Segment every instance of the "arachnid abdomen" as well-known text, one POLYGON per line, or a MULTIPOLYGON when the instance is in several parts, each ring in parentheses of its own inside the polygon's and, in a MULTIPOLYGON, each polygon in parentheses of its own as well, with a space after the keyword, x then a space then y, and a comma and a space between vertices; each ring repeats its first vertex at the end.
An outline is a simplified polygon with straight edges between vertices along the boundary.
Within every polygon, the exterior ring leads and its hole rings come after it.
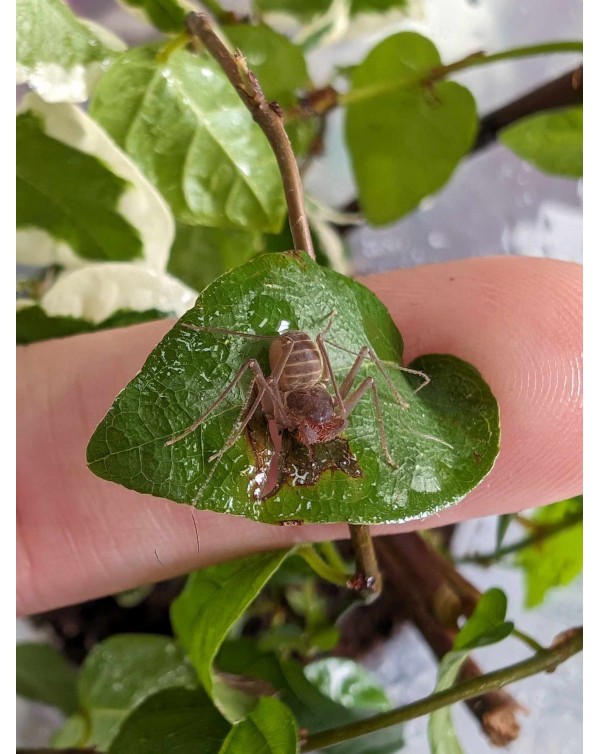
POLYGON ((287 338, 294 342, 293 349, 287 361, 282 374, 278 381, 279 389, 283 394, 294 390, 310 388, 320 382, 323 374, 323 363, 321 354, 317 346, 307 333, 296 331, 289 331, 272 343, 269 352, 269 360, 272 373, 275 368, 281 356, 287 338))

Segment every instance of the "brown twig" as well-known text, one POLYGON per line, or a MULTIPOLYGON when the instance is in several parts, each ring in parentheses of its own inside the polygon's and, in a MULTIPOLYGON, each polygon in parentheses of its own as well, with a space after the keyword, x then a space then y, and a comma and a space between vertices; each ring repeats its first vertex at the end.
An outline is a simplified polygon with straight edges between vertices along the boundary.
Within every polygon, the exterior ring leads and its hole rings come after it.
POLYGON ((367 525, 349 525, 352 543, 356 557, 356 571, 348 583, 349 588, 357 592, 365 594, 372 599, 380 595, 382 583, 376 555, 369 529, 367 525))
POLYGON ((186 29, 192 36, 200 40, 222 69, 270 143, 276 158, 282 178, 292 236, 296 250, 305 250, 314 261, 315 256, 307 216, 305 211, 301 178, 293 150, 283 124, 282 110, 276 102, 268 102, 255 75, 249 68, 243 55, 239 51, 231 53, 214 31, 208 16, 203 13, 190 13, 186 18, 186 29))
MULTIPOLYGON (((259 126, 265 134, 275 154, 282 178, 293 242, 296 250, 305 250, 316 262, 304 200, 303 187, 297 162, 283 123, 283 114, 277 103, 267 101, 256 77, 249 68, 242 52, 231 53, 215 32, 207 15, 203 13, 190 13, 186 18, 186 29, 193 39, 199 40, 218 63, 259 126)), ((379 583, 376 560, 368 528, 350 526, 350 533, 355 547, 358 564, 357 580, 363 572, 365 589, 372 594, 378 593, 379 583)))

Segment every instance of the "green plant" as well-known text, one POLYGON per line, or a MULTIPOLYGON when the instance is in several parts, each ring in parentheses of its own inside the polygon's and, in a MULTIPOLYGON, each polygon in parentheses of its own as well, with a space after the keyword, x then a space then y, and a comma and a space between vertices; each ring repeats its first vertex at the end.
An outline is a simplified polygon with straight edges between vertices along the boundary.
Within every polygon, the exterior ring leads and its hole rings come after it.
MULTIPOLYGON (((126 50, 76 19, 59 0, 18 0, 19 72, 32 89, 17 116, 19 260, 43 270, 23 281, 17 316, 17 338, 20 343, 178 314, 181 318, 116 401, 90 441, 87 460, 93 473, 141 492, 268 523, 349 522, 358 560, 354 572, 332 545, 258 554, 192 574, 170 611, 175 638, 116 635, 92 650, 77 678, 61 665, 62 691, 58 700, 40 669, 38 683, 25 682, 33 657, 45 652, 48 674, 61 664, 49 649, 22 650, 22 694, 58 705, 71 716, 54 741, 57 747, 93 747, 110 753, 140 751, 289 752, 335 745, 357 753, 356 738, 372 732, 364 751, 395 751, 399 744, 398 723, 429 712, 432 751, 458 751, 445 705, 501 687, 510 680, 555 667, 581 648, 581 631, 572 629, 547 649, 506 622, 506 599, 499 590, 464 597, 446 627, 455 643, 442 662, 435 693, 398 711, 359 666, 330 659, 301 664, 336 645, 338 615, 328 615, 310 569, 334 584, 377 593, 381 586, 367 525, 420 518, 457 502, 478 484, 493 466, 500 440, 498 409, 491 391, 474 368, 453 356, 433 354, 402 368, 402 338, 380 301, 344 274, 346 262, 332 238, 332 213, 309 201, 306 210, 297 162, 307 163, 318 148, 322 124, 335 106, 346 109, 346 136, 365 218, 374 226, 396 220, 442 186, 475 143, 479 126, 473 97, 466 87, 448 80, 456 71, 513 57, 581 50, 578 42, 560 42, 492 54, 476 53, 445 66, 431 41, 413 32, 391 35, 345 75, 349 91, 312 87, 301 48, 260 20, 258 13, 289 4, 259 2, 253 19, 243 19, 208 2, 225 39, 244 53, 234 55, 204 14, 187 16, 182 3, 135 2, 167 37, 157 43, 126 50), (266 338, 295 329, 315 337, 325 329, 332 373, 342 383, 363 346, 375 353, 362 367, 376 385, 378 400, 359 402, 342 437, 306 447, 284 432, 274 490, 263 485, 276 450, 261 415, 215 463, 210 458, 223 447, 249 395, 242 382, 196 430, 177 443, 169 442, 209 410, 250 358, 268 375, 266 338), (513 635, 535 651, 530 660, 455 684, 470 651, 513 635), (268 622, 257 642, 235 636, 263 598, 268 622), (109 306, 97 290, 105 284, 114 292, 109 306), (330 679, 345 673, 345 695, 330 679), (431 383, 421 391, 416 372, 426 374, 431 383), (387 436, 390 460, 380 449, 387 436), (88 112, 72 103, 89 100, 88 112), (459 632, 459 616, 471 616, 459 632), (58 66, 63 86, 54 86, 58 66)), ((504 142, 542 168, 568 175, 580 174, 580 122, 578 105, 520 122, 504 131, 504 142), (551 134, 560 149, 539 151, 540 134, 551 134)), ((303 4, 305 48, 325 38, 340 13, 372 12, 405 3, 341 2, 303 4)))

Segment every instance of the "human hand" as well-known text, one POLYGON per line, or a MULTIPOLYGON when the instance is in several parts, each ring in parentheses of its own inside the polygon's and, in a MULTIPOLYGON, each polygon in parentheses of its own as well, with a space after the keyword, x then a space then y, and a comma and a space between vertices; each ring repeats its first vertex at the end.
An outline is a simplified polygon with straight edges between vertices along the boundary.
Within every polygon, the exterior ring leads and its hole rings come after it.
MULTIPOLYGON (((295 545, 298 541, 342 538, 348 534, 346 525, 273 526, 206 511, 139 494, 93 476, 84 459, 88 440, 118 393, 141 367, 148 353, 171 327, 173 322, 160 322, 45 342, 18 349, 17 528, 18 613, 38 612, 164 579, 256 551, 295 545)), ((491 474, 460 503, 432 517, 398 526, 373 526, 374 534, 445 525, 469 518, 517 511, 567 498, 581 492, 581 268, 574 264, 526 258, 506 257, 466 260, 384 273, 363 280, 387 306, 404 337, 406 362, 423 353, 451 353, 473 364, 488 382, 500 404, 501 452, 491 474)))

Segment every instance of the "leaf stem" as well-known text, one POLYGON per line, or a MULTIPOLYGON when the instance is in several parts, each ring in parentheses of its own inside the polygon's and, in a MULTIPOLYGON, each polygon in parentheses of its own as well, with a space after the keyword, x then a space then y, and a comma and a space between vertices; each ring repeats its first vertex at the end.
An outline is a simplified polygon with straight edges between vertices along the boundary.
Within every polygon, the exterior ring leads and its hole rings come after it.
POLYGON ((349 524, 351 539, 356 559, 356 566, 354 574, 348 583, 349 589, 362 593, 375 599, 382 592, 382 580, 372 539, 370 533, 369 526, 349 524))
POLYGON ((562 663, 581 650, 583 646, 583 629, 579 627, 564 632, 558 636, 550 647, 542 649, 531 658, 464 682, 405 706, 347 725, 307 736, 301 748, 301 752, 310 752, 362 736, 430 713, 445 706, 472 698, 541 672, 552 672, 562 663))
POLYGON ((318 547, 325 559, 331 567, 341 572, 349 574, 348 567, 346 563, 340 554, 334 542, 330 541, 324 541, 318 544, 318 547))
POLYGON ((357 88, 345 93, 339 92, 330 85, 308 92, 302 99, 299 104, 287 114, 293 119, 300 119, 318 115, 322 116, 339 105, 346 106, 402 89, 418 86, 426 86, 455 72, 474 67, 517 58, 556 53, 581 53, 584 47, 580 41, 565 41, 563 42, 552 42, 515 48, 496 53, 488 54, 482 51, 475 52, 446 65, 441 65, 419 74, 396 80, 357 88))
POLYGON ((299 547, 296 552, 313 570, 315 573, 325 580, 339 586, 346 586, 348 581, 348 574, 343 570, 338 570, 322 559, 313 546, 309 544, 299 547))
POLYGON ((544 651, 544 647, 535 639, 527 634, 515 628, 514 627, 511 635, 515 638, 521 641, 537 653, 544 651))
POLYGON ((282 178, 292 236, 296 250, 305 250, 314 261, 315 257, 304 201, 302 182, 295 156, 283 124, 283 114, 278 104, 268 102, 255 75, 249 68, 244 57, 239 51, 235 53, 230 52, 214 31, 208 16, 203 13, 190 13, 186 18, 186 28, 191 35, 200 40, 222 69, 270 143, 276 158, 282 178))

